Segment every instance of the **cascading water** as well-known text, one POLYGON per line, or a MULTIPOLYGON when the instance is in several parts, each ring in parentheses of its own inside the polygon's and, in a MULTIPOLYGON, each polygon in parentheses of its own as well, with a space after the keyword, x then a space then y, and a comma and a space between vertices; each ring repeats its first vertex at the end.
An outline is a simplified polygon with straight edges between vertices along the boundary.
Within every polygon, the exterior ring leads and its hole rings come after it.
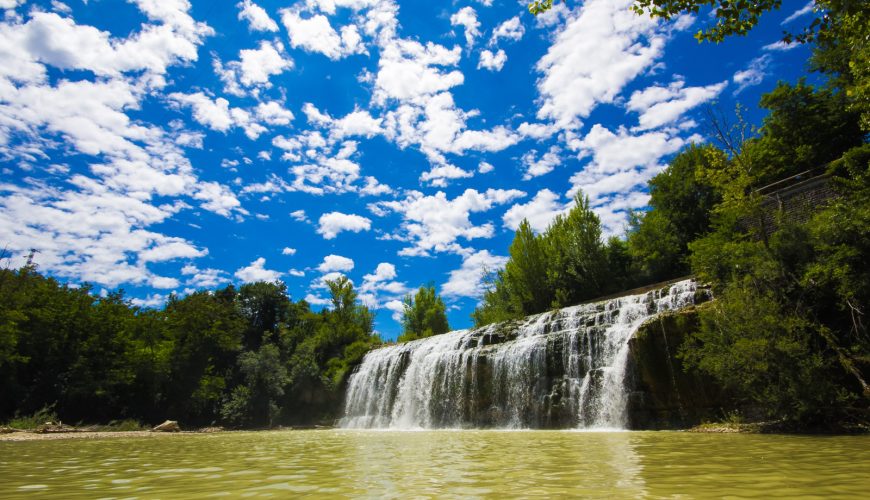
POLYGON ((367 355, 349 381, 342 427, 353 428, 456 428, 479 427, 525 428, 553 427, 625 428, 627 395, 625 383, 629 341, 640 325, 661 312, 679 309, 694 303, 696 283, 686 280, 658 290, 539 314, 520 321, 489 325, 479 329, 458 331, 374 350, 367 355))

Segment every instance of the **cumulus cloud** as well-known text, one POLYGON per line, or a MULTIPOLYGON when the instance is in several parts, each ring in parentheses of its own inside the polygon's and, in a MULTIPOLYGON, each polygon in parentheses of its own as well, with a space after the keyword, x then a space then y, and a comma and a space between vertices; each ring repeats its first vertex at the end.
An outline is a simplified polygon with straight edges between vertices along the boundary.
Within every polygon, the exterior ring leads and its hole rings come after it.
POLYGON ((325 239, 334 239, 340 232, 349 231, 357 233, 363 231, 368 231, 371 227, 371 220, 367 218, 353 214, 346 214, 336 211, 321 215, 317 232, 322 235, 325 239))
POLYGON ((365 49, 361 36, 356 26, 352 24, 342 27, 339 32, 333 28, 328 18, 321 14, 311 15, 307 17, 295 9, 281 9, 281 19, 289 34, 292 47, 322 54, 333 60, 337 60, 353 54, 364 53, 365 49))
POLYGON ((391 212, 401 214, 404 219, 398 231, 387 237, 411 244, 399 252, 402 255, 428 255, 432 252, 447 252, 467 254, 468 250, 462 247, 457 240, 461 238, 468 241, 478 238, 491 238, 494 234, 494 226, 489 222, 477 225, 470 220, 470 214, 487 211, 497 205, 507 203, 526 194, 517 190, 498 190, 490 189, 483 193, 468 188, 464 193, 451 200, 441 190, 434 195, 426 196, 416 191, 410 192, 404 200, 386 201, 368 205, 376 215, 385 215, 391 212))
POLYGON ((282 250, 282 255, 289 255, 291 256, 296 254, 297 252, 296 248, 284 247, 282 250))
POLYGON ((261 257, 260 257, 247 266, 240 268, 234 274, 235 277, 242 281, 247 283, 261 281, 273 282, 279 280, 283 273, 265 268, 266 259, 261 257))
POLYGON ((216 58, 214 62, 215 71, 225 85, 225 91, 234 95, 243 96, 250 92, 257 95, 261 89, 271 87, 270 78, 292 68, 294 63, 284 52, 284 45, 278 41, 261 41, 259 47, 255 49, 242 49, 239 53, 239 60, 231 61, 224 65, 216 58))
POLYGON ((212 268, 201 269, 193 264, 187 264, 181 270, 181 274, 188 277, 185 284, 194 288, 211 289, 221 285, 229 281, 224 271, 212 268))
POLYGON ((515 16, 502 23, 493 30, 489 45, 496 45, 500 40, 517 41, 521 40, 525 33, 525 29, 521 22, 519 16, 515 16))
POLYGON ((333 254, 325 256, 322 262, 317 268, 317 270, 323 273, 338 272, 350 272, 354 267, 354 262, 352 259, 333 254))
POLYGON ((477 13, 472 7, 468 6, 462 8, 451 16, 450 19, 451 25, 456 26, 463 26, 466 42, 466 43, 469 48, 473 46, 476 38, 480 36, 480 23, 477 18, 477 13))
POLYGON ((257 31, 276 32, 279 30, 277 23, 273 20, 263 8, 249 0, 244 0, 236 5, 239 10, 238 19, 247 21, 251 30, 257 31))
POLYGON ((549 150, 539 157, 537 150, 531 150, 524 154, 521 160, 525 170, 523 180, 527 180, 544 175, 550 172, 560 165, 562 161, 560 156, 561 148, 554 145, 549 150))
POLYGON ((541 106, 537 114, 539 118, 553 120, 564 128, 577 128, 598 104, 613 102, 627 83, 631 81, 652 65, 663 53, 666 37, 655 21, 646 16, 638 16, 629 9, 634 0, 590 0, 583 3, 577 12, 572 14, 564 26, 556 35, 554 42, 535 67, 542 75, 537 85, 541 98, 541 106))
POLYGON ((507 262, 507 257, 493 255, 486 249, 467 254, 464 258, 460 268, 450 272, 448 281, 442 285, 441 292, 444 297, 449 298, 469 297, 476 298, 482 295, 484 291, 482 280, 486 272, 492 272, 504 267, 507 262))
POLYGON ((190 107, 193 112, 193 119, 199 123, 213 130, 226 133, 233 127, 241 128, 249 139, 256 139, 267 130, 250 112, 241 108, 230 107, 228 99, 220 97, 214 99, 202 92, 187 94, 177 92, 167 95, 168 99, 179 107, 190 107))
POLYGON ((505 51, 501 49, 494 53, 487 49, 480 52, 480 57, 477 68, 479 69, 483 68, 488 70, 497 72, 501 70, 507 60, 507 57, 505 51))
POLYGON ((687 111, 703 103, 716 98, 727 85, 727 81, 702 87, 685 87, 685 82, 681 80, 676 80, 667 87, 659 86, 652 86, 640 91, 635 91, 631 96, 625 108, 640 113, 637 130, 649 130, 673 123, 687 111))
POLYGON ((560 196, 548 189, 543 189, 537 193, 533 199, 524 204, 515 204, 504 214, 503 219, 504 226, 514 231, 516 231, 523 220, 528 220, 530 226, 536 233, 542 233, 551 223, 556 216, 564 213, 569 209, 566 205, 560 201, 560 196))

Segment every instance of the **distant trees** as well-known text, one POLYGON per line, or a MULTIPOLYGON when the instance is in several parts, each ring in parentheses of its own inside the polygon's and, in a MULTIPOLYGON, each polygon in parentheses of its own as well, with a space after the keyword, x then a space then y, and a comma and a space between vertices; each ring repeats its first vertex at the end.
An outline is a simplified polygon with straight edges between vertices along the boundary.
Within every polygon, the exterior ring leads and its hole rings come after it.
POLYGON ((403 342, 445 333, 451 330, 446 315, 446 307, 442 299, 437 295, 434 285, 430 283, 429 285, 421 286, 415 295, 410 294, 406 295, 403 300, 404 309, 402 319, 403 333, 399 336, 398 341, 403 342))
POLYGON ((163 310, 144 310, 129 304, 121 291, 97 298, 89 287, 73 288, 43 276, 30 266, 18 270, 0 269, 0 422, 16 414, 26 415, 51 407, 63 420, 97 422, 127 418, 155 422, 171 417, 187 425, 204 425, 216 422, 239 426, 267 426, 276 423, 308 422, 332 416, 340 405, 339 390, 350 370, 380 338, 372 334, 373 313, 357 302, 355 290, 345 277, 329 283, 334 307, 316 313, 304 301, 290 301, 283 283, 252 282, 237 288, 231 285, 212 291, 198 291, 183 297, 171 296, 163 310))

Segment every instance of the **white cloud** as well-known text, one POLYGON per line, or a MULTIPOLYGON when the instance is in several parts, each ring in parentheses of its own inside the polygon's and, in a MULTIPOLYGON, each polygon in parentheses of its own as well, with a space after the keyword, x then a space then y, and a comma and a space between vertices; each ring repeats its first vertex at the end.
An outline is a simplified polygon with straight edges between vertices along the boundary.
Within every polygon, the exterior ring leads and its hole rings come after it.
POLYGON ((290 124, 294 118, 294 114, 280 103, 276 101, 260 102, 255 109, 256 116, 265 123, 272 125, 286 126, 290 124))
POLYGON ((90 71, 101 76, 116 76, 126 72, 144 70, 161 75, 165 73, 169 65, 178 62, 197 60, 197 46, 202 43, 203 38, 214 32, 207 25, 191 21, 185 33, 170 25, 143 25, 142 30, 126 39, 113 39, 108 32, 99 30, 91 26, 78 25, 71 19, 52 12, 41 12, 35 11, 26 25, 11 23, 0 34, 2 45, 19 48, 15 52, 4 54, 8 70, 20 65, 31 65, 35 62, 45 63, 61 69, 74 69, 90 71))
POLYGON ((305 296, 304 300, 312 305, 319 306, 327 306, 332 304, 331 300, 320 297, 309 293, 305 296))
POLYGON ((558 32, 554 42, 546 54, 537 64, 537 70, 543 74, 537 85, 541 98, 541 106, 537 114, 540 119, 553 119, 561 128, 578 128, 581 118, 586 118, 599 103, 612 103, 624 86, 653 64, 662 55, 666 38, 657 28, 658 24, 646 16, 638 16, 629 9, 634 0, 590 0, 583 3, 578 13, 572 14, 565 27, 558 32))
POLYGON ((165 304, 167 299, 166 295, 153 293, 147 295, 145 299, 137 298, 131 298, 130 301, 133 305, 142 308, 159 308, 165 304))
POLYGON ((483 294, 484 288, 481 282, 485 272, 492 272, 503 267, 507 262, 507 257, 491 255, 488 250, 481 250, 465 256, 460 268, 450 272, 449 279, 441 288, 442 295, 449 298, 468 297, 478 297, 483 294))
POLYGON ((750 86, 759 85, 767 75, 767 68, 773 59, 768 53, 751 60, 745 69, 737 72, 733 75, 733 81, 739 86, 734 92, 735 96, 750 86))
POLYGON ((561 148, 554 145, 538 159, 537 156, 537 150, 531 150, 524 154, 521 161, 526 170, 522 180, 527 180, 544 175, 550 172, 560 165, 562 161, 560 156, 561 148))
POLYGON ((261 281, 266 281, 270 282, 279 280, 282 275, 281 272, 270 270, 264 268, 266 260, 265 258, 260 257, 247 266, 239 269, 234 274, 236 278, 246 283, 261 281))
POLYGON ((428 183, 435 187, 443 187, 447 185, 448 180, 452 180, 473 177, 474 173, 470 171, 464 170, 452 164, 435 165, 428 171, 423 173, 420 177, 420 182, 428 183))
POLYGON ((224 271, 212 268, 200 269, 196 266, 192 264, 188 264, 181 269, 181 274, 189 277, 185 283, 186 285, 197 288, 211 289, 229 281, 224 271))
POLYGON ((277 32, 279 29, 277 24, 268 14, 263 8, 254 3, 250 0, 244 0, 236 5, 239 10, 238 19, 247 21, 251 30, 258 31, 277 32))
POLYGON ((410 192, 404 200, 386 201, 368 205, 370 209, 379 216, 392 212, 401 214, 404 219, 398 231, 389 238, 410 243, 411 245, 400 251, 400 255, 428 255, 433 252, 469 253, 457 241, 460 237, 468 241, 478 238, 491 238, 494 234, 494 226, 488 222, 477 226, 469 219, 472 213, 488 211, 496 205, 506 203, 526 194, 516 190, 488 190, 482 193, 468 188, 463 194, 451 200, 441 191, 428 197, 417 191, 410 192))
POLYGON ((493 30, 489 45, 495 45, 502 39, 512 41, 519 41, 525 35, 525 29, 521 22, 519 16, 515 16, 502 23, 493 30))
POLYGON ((213 99, 202 92, 187 94, 175 92, 168 95, 168 99, 176 105, 193 108, 193 119, 199 123, 213 130, 226 133, 233 127, 240 127, 249 139, 255 139, 268 130, 259 123, 251 113, 243 109, 229 106, 229 101, 221 97, 213 99))
POLYGON ((445 91, 464 82, 464 75, 458 70, 446 72, 437 67, 451 67, 457 65, 461 57, 461 47, 455 47, 451 50, 431 42, 424 46, 418 42, 409 40, 393 40, 381 49, 378 71, 375 82, 375 102, 381 104, 390 99, 414 101, 420 103, 420 98, 445 91))
POLYGON ((814 8, 815 4, 815 0, 811 0, 801 8, 797 10, 790 15, 782 21, 783 25, 791 22, 796 19, 812 12, 814 8))
POLYGON ((495 167, 489 163, 484 161, 481 161, 478 167, 478 173, 485 174, 493 171, 495 167))
POLYGON ((323 273, 338 272, 346 272, 351 271, 354 267, 354 262, 352 259, 333 254, 325 256, 322 262, 317 268, 317 270, 323 273))
POLYGON ((640 113, 638 130, 648 130, 671 124, 677 120, 687 111, 718 96, 727 84, 727 81, 709 85, 705 87, 684 87, 685 82, 681 80, 676 80, 667 87, 657 86, 652 86, 640 91, 635 91, 626 105, 626 109, 640 113))
POLYGON ((225 66, 216 58, 214 62, 215 71, 224 83, 226 92, 239 96, 244 96, 248 92, 258 96, 260 89, 267 89, 272 86, 270 78, 294 67, 293 61, 284 52, 284 45, 278 41, 261 41, 258 49, 242 49, 239 53, 239 61, 229 61, 225 66))
POLYGON ((548 189, 543 189, 537 193, 533 199, 524 204, 516 204, 509 209, 503 216, 504 226, 515 231, 519 226, 523 219, 527 220, 534 231, 541 234, 550 224, 557 215, 564 213, 567 209, 566 205, 560 202, 560 196, 548 189))
POLYGON ((486 49, 480 52, 480 58, 477 67, 478 69, 483 68, 488 70, 497 72, 502 69, 507 60, 506 52, 500 48, 495 54, 489 50, 486 49))
POLYGON ((768 44, 762 47, 763 50, 768 51, 777 51, 781 52, 788 51, 795 49, 801 46, 801 44, 796 42, 788 42, 781 40, 768 44))
POLYGON ((307 223, 311 221, 307 217, 305 210, 297 210, 290 213, 291 218, 299 222, 307 223))
POLYGON ((462 26, 464 29, 466 43, 469 48, 473 46, 476 38, 480 35, 480 22, 478 21, 476 12, 471 6, 465 6, 450 17, 450 23, 454 26, 462 26))
POLYGON ((404 303, 400 300, 394 299, 384 303, 383 307, 391 311, 392 313, 391 317, 394 321, 401 322, 404 315, 404 303))
POLYGON ((41 179, 18 176, 18 186, 0 184, 0 234, 16 260, 31 248, 37 249, 39 267, 55 276, 112 287, 125 284, 163 289, 177 288, 179 279, 157 274, 148 267, 155 262, 170 270, 170 262, 204 256, 209 251, 186 239, 148 230, 198 203, 201 208, 226 216, 247 214, 229 188, 217 182, 200 181, 182 148, 202 146, 202 134, 185 128, 181 122, 173 120, 164 128, 140 120, 143 101, 160 95, 169 65, 196 61, 198 48, 212 29, 190 18, 188 2, 158 2, 142 0, 135 2, 148 19, 124 39, 53 13, 31 10, 28 18, 7 16, 0 29, 0 148, 6 165, 17 165, 24 170, 30 161, 44 163, 53 176, 41 179), (52 165, 53 158, 69 158, 82 166, 72 174, 66 165, 52 165), (49 80, 47 65, 61 71, 49 80))
POLYGON ((296 254, 297 252, 298 251, 294 248, 286 247, 282 249, 282 255, 289 255, 291 256, 296 254))
POLYGON ((291 269, 287 272, 290 276, 299 277, 303 277, 305 276, 305 272, 300 270, 295 269, 291 269))
POLYGON ((334 239, 340 232, 349 231, 357 233, 363 231, 368 231, 371 227, 371 220, 367 218, 353 214, 346 214, 334 211, 321 216, 319 220, 319 225, 317 232, 322 235, 325 239, 334 239))
POLYGON ((387 302, 398 299, 411 291, 405 283, 394 281, 397 276, 396 270, 394 265, 386 262, 381 262, 373 273, 367 274, 363 277, 363 281, 359 289, 359 299, 370 308, 376 308, 386 307, 387 302))
POLYGON ((323 54, 334 61, 353 54, 364 53, 365 49, 356 25, 348 25, 341 28, 340 33, 333 28, 326 16, 319 14, 304 18, 295 9, 281 9, 281 19, 289 34, 292 47, 323 54))

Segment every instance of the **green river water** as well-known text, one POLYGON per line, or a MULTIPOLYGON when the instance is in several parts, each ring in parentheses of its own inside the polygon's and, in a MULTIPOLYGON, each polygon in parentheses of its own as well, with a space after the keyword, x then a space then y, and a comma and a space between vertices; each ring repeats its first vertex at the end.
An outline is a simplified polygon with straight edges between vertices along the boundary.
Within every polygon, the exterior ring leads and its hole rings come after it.
POLYGON ((696 434, 672 432, 446 431, 395 432, 319 430, 170 435, 130 438, 0 442, 0 498, 36 497, 73 498, 121 498, 300 497, 434 497, 443 498, 504 497, 673 498, 728 497, 761 497, 870 498, 870 436, 811 437, 770 435, 696 434))

